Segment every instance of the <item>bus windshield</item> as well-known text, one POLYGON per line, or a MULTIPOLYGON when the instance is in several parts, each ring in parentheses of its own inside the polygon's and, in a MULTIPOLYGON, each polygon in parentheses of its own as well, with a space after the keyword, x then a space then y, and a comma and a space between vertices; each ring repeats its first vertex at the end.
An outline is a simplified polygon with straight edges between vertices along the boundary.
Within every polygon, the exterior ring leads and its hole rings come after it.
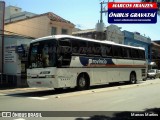
POLYGON ((29 66, 27 67, 32 68, 36 68, 51 67, 55 67, 56 65, 56 49, 57 41, 52 39, 53 40, 48 40, 40 41, 32 43, 31 43, 30 47, 29 56, 29 66))

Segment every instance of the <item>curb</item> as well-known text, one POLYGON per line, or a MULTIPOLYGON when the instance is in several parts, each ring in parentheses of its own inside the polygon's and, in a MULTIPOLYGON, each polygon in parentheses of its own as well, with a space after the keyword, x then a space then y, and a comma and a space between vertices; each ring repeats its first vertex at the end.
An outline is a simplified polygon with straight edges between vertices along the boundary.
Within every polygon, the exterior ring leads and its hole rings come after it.
POLYGON ((110 91, 122 89, 130 88, 144 86, 149 85, 160 84, 160 82, 151 82, 147 83, 144 83, 136 84, 121 86, 116 86, 107 88, 95 89, 83 91, 79 91, 70 93, 66 93, 62 94, 53 95, 54 98, 59 98, 70 97, 82 95, 91 94, 97 93, 110 91))
POLYGON ((14 89, 10 89, 0 90, 0 93, 5 92, 20 91, 31 90, 37 90, 37 88, 16 88, 14 89))

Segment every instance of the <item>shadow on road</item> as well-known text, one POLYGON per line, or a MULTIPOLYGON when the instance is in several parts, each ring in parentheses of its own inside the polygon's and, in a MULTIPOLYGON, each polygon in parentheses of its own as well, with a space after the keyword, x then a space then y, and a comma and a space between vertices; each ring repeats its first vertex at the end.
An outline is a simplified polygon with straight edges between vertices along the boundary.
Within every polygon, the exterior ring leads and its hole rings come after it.
POLYGON ((160 120, 160 108, 152 108, 150 109, 146 109, 145 111, 141 112, 136 112, 138 111, 134 112, 129 112, 131 111, 123 112, 119 112, 113 113, 112 117, 103 115, 96 115, 86 119, 87 118, 83 119, 85 118, 77 118, 74 120, 160 120))
MULTIPOLYGON (((40 97, 52 95, 63 94, 65 93, 78 92, 75 87, 74 89, 72 88, 73 89, 69 88, 71 89, 65 89, 49 90, 40 90, 36 91, 38 90, 33 91, 35 90, 29 91, 25 90, 21 91, 14 91, 14 94, 13 92, 11 93, 6 94, 6 96, 19 97, 40 97)), ((126 85, 124 86, 131 85, 127 83, 112 83, 110 84, 104 85, 94 86, 90 88, 90 90, 95 89, 106 88, 113 87, 122 86, 126 85)), ((138 84, 142 84, 140 83, 142 82, 138 83, 138 84)))

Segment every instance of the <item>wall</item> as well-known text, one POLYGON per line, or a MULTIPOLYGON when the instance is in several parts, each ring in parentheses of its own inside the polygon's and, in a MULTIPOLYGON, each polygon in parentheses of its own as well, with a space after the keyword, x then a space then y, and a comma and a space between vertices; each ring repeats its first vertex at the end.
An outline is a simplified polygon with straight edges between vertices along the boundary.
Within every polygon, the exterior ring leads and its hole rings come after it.
POLYGON ((106 37, 108 41, 112 41, 116 43, 123 44, 124 42, 124 34, 123 33, 118 26, 114 25, 111 25, 107 27, 106 36, 106 37))
POLYGON ((5 9, 5 19, 8 19, 9 18, 14 14, 20 13, 22 9, 18 7, 12 6, 7 6, 5 9))
POLYGON ((28 39, 20 37, 14 36, 5 36, 4 39, 4 74, 11 75, 21 75, 21 60, 19 58, 17 53, 16 52, 16 46, 18 46, 22 44, 29 44, 32 39, 28 39))
POLYGON ((8 24, 6 24, 4 28, 6 31, 10 31, 15 33, 19 33, 18 34, 32 37, 36 38, 48 35, 50 32, 49 25, 49 21, 48 17, 44 16, 39 16, 41 17, 36 17, 31 19, 19 21, 20 22, 15 22, 8 24))
POLYGON ((28 12, 24 11, 26 12, 22 12, 11 15, 10 17, 5 19, 5 23, 7 23, 18 20, 24 19, 35 16, 37 14, 35 14, 28 12))
POLYGON ((67 29, 68 31, 68 35, 72 35, 72 31, 74 27, 75 26, 62 22, 50 21, 49 24, 50 24, 49 28, 50 30, 50 34, 48 35, 51 35, 51 31, 52 27, 56 27, 57 29, 57 34, 62 34, 61 31, 63 29, 67 29))
POLYGON ((63 28, 68 29, 68 34, 70 34, 71 36, 72 30, 74 26, 66 23, 53 21, 50 20, 47 15, 44 16, 35 17, 33 18, 24 20, 16 22, 15 22, 8 24, 5 25, 5 30, 8 31, 9 31, 23 35, 28 36, 35 38, 37 38, 51 35, 51 32, 52 26, 55 27, 57 27, 57 34, 61 34, 61 29, 63 28))

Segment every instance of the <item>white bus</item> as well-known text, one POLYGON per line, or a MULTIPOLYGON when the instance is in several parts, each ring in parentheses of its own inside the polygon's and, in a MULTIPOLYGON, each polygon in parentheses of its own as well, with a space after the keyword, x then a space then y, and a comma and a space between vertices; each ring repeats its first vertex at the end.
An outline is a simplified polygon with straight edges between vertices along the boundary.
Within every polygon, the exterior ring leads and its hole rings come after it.
POLYGON ((30 46, 28 58, 27 80, 29 87, 44 87, 56 89, 57 88, 72 88, 76 87, 80 90, 87 89, 91 86, 97 85, 108 84, 114 82, 129 82, 133 84, 145 77, 146 66, 145 53, 144 48, 124 45, 108 41, 101 41, 92 39, 77 37, 66 35, 57 35, 53 36, 49 36, 41 38, 31 41, 30 46))

